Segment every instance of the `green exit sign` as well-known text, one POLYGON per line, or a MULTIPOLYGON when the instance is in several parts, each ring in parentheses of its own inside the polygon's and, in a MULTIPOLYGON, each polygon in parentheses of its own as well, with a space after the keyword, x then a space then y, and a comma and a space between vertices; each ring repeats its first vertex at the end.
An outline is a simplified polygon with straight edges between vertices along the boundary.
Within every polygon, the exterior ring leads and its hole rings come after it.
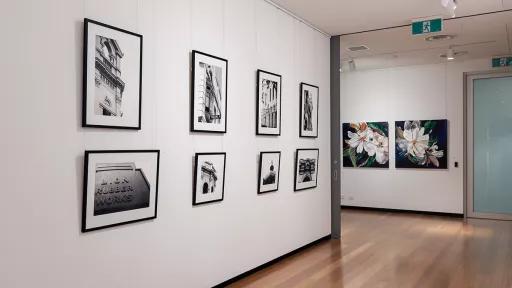
POLYGON ((443 28, 443 20, 440 16, 439 18, 430 19, 418 20, 413 20, 412 25, 412 35, 422 35, 432 33, 441 32, 443 28))
POLYGON ((492 66, 493 68, 504 67, 511 67, 512 65, 512 56, 504 56, 502 57, 493 57, 492 60, 492 66))

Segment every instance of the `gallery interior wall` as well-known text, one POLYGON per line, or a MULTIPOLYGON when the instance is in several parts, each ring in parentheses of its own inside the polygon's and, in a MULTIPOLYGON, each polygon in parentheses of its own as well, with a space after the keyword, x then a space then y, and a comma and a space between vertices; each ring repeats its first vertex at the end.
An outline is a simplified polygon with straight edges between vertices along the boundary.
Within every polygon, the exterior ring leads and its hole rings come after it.
POLYGON ((389 169, 367 168, 342 168, 341 205, 452 213, 463 213, 463 130, 464 126, 463 89, 463 73, 490 70, 489 59, 472 60, 426 65, 408 66, 341 73, 341 122, 368 121, 388 121, 390 142, 389 169), (395 169, 394 149, 395 125, 394 121, 407 120, 428 120, 431 119, 448 119, 448 170, 412 169, 395 169), (459 168, 453 167, 456 160, 459 164, 459 168))
POLYGON ((330 234, 329 39, 262 0, 20 0, 3 3, 0 15, 3 38, 7 40, 2 46, 2 130, 2 218, 0 287, 210 287, 322 237, 330 234), (83 17, 85 17, 143 34, 142 131, 81 128, 83 17), (82 234, 80 230, 84 153, 86 149, 161 149, 158 212, 158 219, 82 234), (228 108, 227 134, 223 135, 189 133, 190 77, 190 53, 193 49, 229 59, 228 108), (225 197, 223 202, 192 208, 193 157, 195 152, 227 152, 225 197), (255 136, 256 69, 262 69, 282 75, 282 133, 280 137, 255 136), (320 86, 319 135, 317 139, 299 138, 299 85, 301 81, 320 86), (293 192, 294 154, 296 148, 320 148, 318 188, 293 192), (282 150, 279 192, 257 195, 258 156, 260 151, 282 150))

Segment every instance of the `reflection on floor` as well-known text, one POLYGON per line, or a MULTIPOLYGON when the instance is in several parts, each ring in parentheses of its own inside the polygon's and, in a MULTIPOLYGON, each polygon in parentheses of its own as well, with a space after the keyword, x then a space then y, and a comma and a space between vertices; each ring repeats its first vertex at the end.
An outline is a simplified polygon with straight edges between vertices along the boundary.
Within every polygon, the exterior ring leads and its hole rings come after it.
POLYGON ((467 224, 461 219, 436 216, 355 210, 344 209, 342 213, 342 222, 343 232, 341 241, 332 240, 324 242, 292 256, 233 284, 229 287, 368 287, 420 287, 445 288, 474 287, 491 288, 512 287, 512 221, 499 221, 470 219, 467 224))

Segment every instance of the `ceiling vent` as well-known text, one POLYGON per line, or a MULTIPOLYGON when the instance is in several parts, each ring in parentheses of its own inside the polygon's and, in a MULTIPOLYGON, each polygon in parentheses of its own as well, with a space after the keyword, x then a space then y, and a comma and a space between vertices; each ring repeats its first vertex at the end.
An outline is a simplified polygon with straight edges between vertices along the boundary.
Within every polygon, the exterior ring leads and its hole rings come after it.
POLYGON ((364 45, 359 45, 361 46, 352 46, 347 48, 347 50, 351 51, 352 52, 356 52, 368 50, 370 49, 368 47, 364 45))

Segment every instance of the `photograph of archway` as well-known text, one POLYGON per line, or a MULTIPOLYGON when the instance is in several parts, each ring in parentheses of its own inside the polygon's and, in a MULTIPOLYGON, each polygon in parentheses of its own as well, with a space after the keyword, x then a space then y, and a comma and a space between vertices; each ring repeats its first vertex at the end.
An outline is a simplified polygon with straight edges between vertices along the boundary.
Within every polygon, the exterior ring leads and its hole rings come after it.
POLYGON ((196 205, 221 201, 223 200, 224 192, 225 166, 226 153, 218 152, 220 153, 195 153, 195 165, 193 199, 193 205, 196 205))

